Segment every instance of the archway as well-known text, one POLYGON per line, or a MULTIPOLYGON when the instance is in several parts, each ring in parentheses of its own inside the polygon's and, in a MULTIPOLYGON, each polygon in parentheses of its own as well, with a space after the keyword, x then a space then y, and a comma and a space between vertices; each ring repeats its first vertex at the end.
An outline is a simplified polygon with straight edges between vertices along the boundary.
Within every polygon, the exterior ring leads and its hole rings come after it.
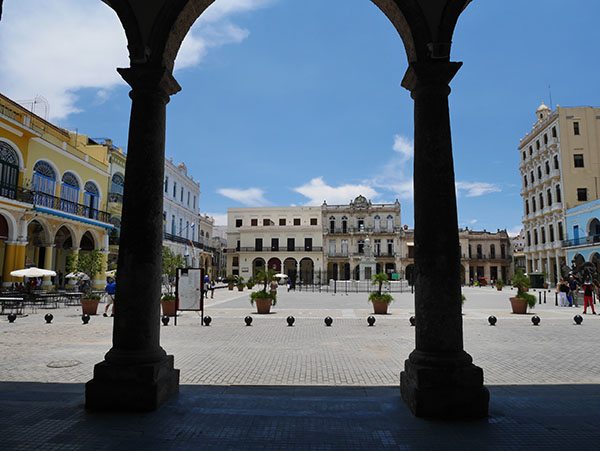
POLYGON ((76 238, 72 230, 63 224, 57 231, 54 238, 54 250, 55 254, 54 259, 54 267, 57 274, 57 285, 60 287, 64 286, 65 282, 64 276, 68 274, 67 267, 67 257, 73 253, 74 246, 74 242, 76 242, 76 238))
MULTIPOLYGON (((459 16, 470 0, 441 0, 434 2, 415 0, 372 0, 388 18, 403 40, 409 66, 401 85, 411 92, 414 103, 414 144, 415 242, 419 243, 415 255, 417 279, 415 296, 416 348, 410 355, 401 374, 401 394, 413 412, 420 416, 449 417, 487 417, 489 394, 483 385, 483 374, 464 350, 460 298, 458 227, 448 101, 449 85, 462 64, 449 61, 452 37, 459 16), (426 370, 432 384, 424 384, 418 374, 426 370), (431 321, 433 312, 445 321, 431 321), (436 173, 436 183, 432 185, 429 176, 436 173), (441 279, 445 288, 440 292, 437 288, 441 279)), ((172 356, 166 357, 159 340, 160 252, 162 241, 162 206, 166 110, 169 97, 181 89, 172 73, 178 50, 192 24, 215 1, 207 0, 185 0, 174 2, 151 0, 144 2, 105 0, 119 16, 126 33, 131 67, 118 71, 132 88, 127 170, 123 216, 120 269, 131 277, 119 280, 118 302, 123 302, 122 316, 115 317, 112 347, 94 379, 87 384, 86 403, 88 408, 132 408, 132 399, 123 395, 127 385, 120 383, 119 378, 127 378, 122 365, 149 364, 156 369, 145 374, 161 374, 160 389, 156 389, 158 381, 151 378, 135 384, 150 400, 138 396, 141 407, 145 402, 155 406, 178 389, 178 372, 174 369, 172 356), (151 270, 143 279, 131 275, 141 272, 143 267, 151 270), (135 299, 147 299, 143 313, 135 299), (157 308, 148 308, 148 302, 157 308)))
POLYGON ((284 260, 283 267, 283 273, 288 275, 288 276, 292 281, 296 281, 297 271, 297 263, 296 259, 289 257, 284 260))
POLYGON ((595 278, 600 280, 600 255, 597 251, 591 255, 591 256, 589 261, 595 265, 596 271, 595 278))
POLYGON ((258 272, 264 270, 265 268, 265 261, 264 259, 259 257, 254 259, 252 265, 252 277, 256 277, 258 272))
POLYGON ((591 241, 595 243, 600 242, 600 222, 597 218, 593 218, 590 222, 588 226, 588 236, 593 240, 591 241))
POLYGON ((300 282, 306 284, 310 284, 314 283, 314 263, 311 258, 305 257, 300 260, 300 282))
POLYGON ((40 268, 44 268, 46 249, 50 242, 49 235, 49 227, 41 222, 43 221, 35 219, 31 221, 28 225, 27 229, 28 243, 26 247, 25 262, 25 266, 35 266, 40 268))
POLYGON ((279 258, 273 257, 271 258, 270 258, 267 265, 269 270, 273 270, 277 273, 281 273, 281 261, 279 258))
POLYGON ((338 280, 338 263, 334 262, 328 262, 327 267, 327 280, 338 280))

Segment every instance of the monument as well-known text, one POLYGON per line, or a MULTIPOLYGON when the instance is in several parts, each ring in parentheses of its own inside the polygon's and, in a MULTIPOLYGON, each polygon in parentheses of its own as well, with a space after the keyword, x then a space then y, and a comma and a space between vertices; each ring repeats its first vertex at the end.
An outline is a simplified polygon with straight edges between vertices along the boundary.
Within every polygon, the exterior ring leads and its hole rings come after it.
POLYGON ((376 273, 376 263, 371 246, 370 238, 367 235, 364 241, 364 253, 359 262, 359 280, 371 280, 372 276, 376 273))

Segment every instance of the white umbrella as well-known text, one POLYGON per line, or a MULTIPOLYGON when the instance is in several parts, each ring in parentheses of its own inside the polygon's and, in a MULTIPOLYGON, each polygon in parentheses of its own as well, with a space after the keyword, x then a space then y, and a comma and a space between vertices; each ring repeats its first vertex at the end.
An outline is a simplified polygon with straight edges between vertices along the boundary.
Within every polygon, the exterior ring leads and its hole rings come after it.
POLYGON ((76 279, 85 280, 89 280, 89 276, 86 274, 82 272, 71 272, 65 276, 65 278, 70 279, 76 279))
POLYGON ((116 277, 117 270, 115 268, 114 270, 106 271, 105 274, 106 276, 111 277, 116 277))
POLYGON ((42 269, 35 267, 31 267, 29 268, 12 271, 10 274, 11 276, 20 278, 25 277, 32 278, 37 277, 52 276, 56 276, 56 272, 51 270, 42 269))
POLYGON ((288 275, 281 273, 277 274, 275 274, 275 277, 278 278, 288 278, 288 275))

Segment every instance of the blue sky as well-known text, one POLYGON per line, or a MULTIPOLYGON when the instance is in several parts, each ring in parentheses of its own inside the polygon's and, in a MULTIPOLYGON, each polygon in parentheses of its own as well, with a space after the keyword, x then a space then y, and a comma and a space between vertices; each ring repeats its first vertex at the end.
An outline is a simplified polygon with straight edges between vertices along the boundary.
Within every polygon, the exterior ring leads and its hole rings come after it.
MULTIPOLYGON (((183 89, 168 106, 167 155, 184 162, 201 185, 201 210, 221 217, 230 206, 295 205, 347 202, 360 193, 378 202, 401 200, 403 223, 413 226, 412 183, 412 99, 399 85, 407 65, 401 40, 384 15, 369 0, 218 0, 195 25, 178 58, 176 76, 183 89)), ((465 62, 452 84, 451 107, 460 225, 474 228, 518 230, 522 212, 517 144, 534 122, 533 112, 542 100, 550 105, 549 85, 554 106, 600 105, 600 59, 598 55, 600 2, 593 0, 495 0, 474 0, 461 17, 454 39, 452 60, 465 62)), ((99 1, 55 0, 20 0, 6 3, 0 31, 1 90, 18 101, 40 94, 49 99, 51 120, 94 137, 109 137, 126 148, 129 107, 128 89, 113 69, 127 64, 124 35, 114 14, 99 1)))

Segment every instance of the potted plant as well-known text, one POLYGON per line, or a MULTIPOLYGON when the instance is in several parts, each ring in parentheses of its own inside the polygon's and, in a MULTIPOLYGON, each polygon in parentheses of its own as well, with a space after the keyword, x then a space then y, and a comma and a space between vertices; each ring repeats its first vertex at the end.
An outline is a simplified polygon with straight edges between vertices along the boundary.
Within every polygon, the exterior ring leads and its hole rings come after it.
POLYGON ((176 297, 172 294, 168 293, 162 295, 161 300, 161 306, 163 315, 172 317, 176 316, 176 297))
POLYGON ((233 275, 230 275, 226 277, 226 281, 228 286, 228 290, 231 291, 233 291, 234 287, 235 286, 237 277, 233 275))
POLYGON ((369 295, 369 300, 373 305, 373 309, 375 314, 387 314, 389 305, 393 301, 393 297, 388 293, 382 293, 382 287, 384 282, 385 284, 388 280, 387 274, 383 273, 379 273, 372 276, 372 281, 373 285, 377 285, 378 287, 377 291, 371 292, 369 295))
POLYGON ((93 251, 80 252, 77 259, 74 259, 71 264, 75 266, 75 270, 84 274, 87 278, 87 283, 82 284, 82 289, 83 295, 81 300, 82 314, 95 315, 97 314, 97 309, 101 298, 100 294, 93 292, 91 281, 95 275, 102 270, 102 254, 97 250, 91 250, 93 251))
POLYGON ((512 282, 513 287, 517 288, 517 295, 510 298, 513 313, 518 314, 525 314, 527 311, 527 307, 531 308, 535 307, 536 301, 536 297, 528 293, 527 293, 530 283, 529 278, 525 275, 521 269, 518 269, 513 277, 512 282))
POLYGON ((246 285, 248 289, 253 289, 255 282, 253 278, 251 277, 250 277, 247 282, 246 285))
POLYGON ((245 286, 244 278, 243 277, 239 277, 236 283, 236 285, 238 289, 238 291, 243 291, 245 286))
POLYGON ((272 281, 276 280, 275 271, 268 269, 259 271, 255 277, 255 280, 259 283, 263 284, 263 288, 258 291, 253 291, 250 295, 250 301, 253 306, 256 302, 257 314, 266 314, 270 313, 271 306, 276 305, 276 299, 267 288, 272 281))
POLYGON ((502 291, 504 285, 504 281, 503 283, 502 279, 498 279, 495 284, 496 288, 498 291, 502 291))

